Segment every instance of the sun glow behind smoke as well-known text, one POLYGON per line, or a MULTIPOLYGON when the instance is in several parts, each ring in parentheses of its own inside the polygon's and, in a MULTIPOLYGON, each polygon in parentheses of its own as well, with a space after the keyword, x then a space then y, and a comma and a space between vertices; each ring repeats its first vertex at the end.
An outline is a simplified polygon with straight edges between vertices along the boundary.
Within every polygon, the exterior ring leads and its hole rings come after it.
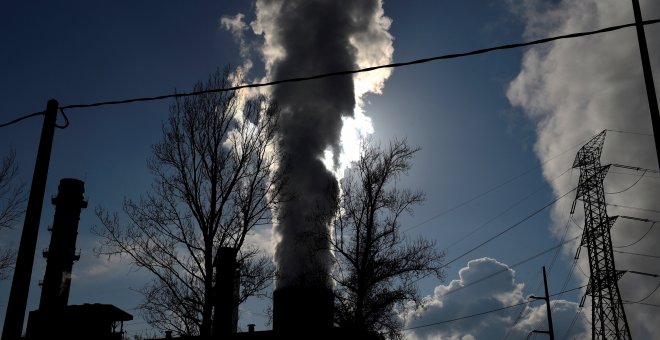
MULTIPOLYGON (((318 216, 327 216, 334 208, 338 192, 338 181, 351 163, 359 157, 361 141, 374 131, 371 121, 365 114, 365 95, 380 93, 391 70, 379 70, 352 76, 329 77, 305 84, 284 84, 267 90, 280 109, 278 147, 287 157, 288 167, 280 174, 295 179, 286 183, 282 195, 305 198, 288 200, 277 208, 273 222, 273 237, 275 241, 275 263, 280 274, 277 279, 277 288, 305 286, 327 289, 332 262, 326 238, 329 221, 318 216)), ((393 51, 392 38, 388 31, 392 21, 384 15, 382 0, 369 0, 341 3, 331 0, 256 0, 255 19, 250 25, 254 33, 263 38, 257 44, 266 72, 263 81, 293 78, 308 75, 367 67, 391 63, 393 51)), ((243 32, 242 16, 226 17, 224 26, 234 32, 243 32)))
POLYGON ((342 117, 343 124, 341 132, 341 153, 338 159, 338 164, 334 164, 334 154, 330 148, 326 149, 323 158, 323 162, 327 169, 335 174, 337 180, 341 180, 345 171, 351 166, 351 163, 357 161, 360 155, 360 146, 362 141, 374 132, 374 130, 371 118, 365 115, 363 108, 356 107, 354 113, 354 117, 342 117))
MULTIPOLYGON (((341 143, 341 154, 337 157, 338 163, 333 162, 335 158, 331 148, 326 149, 322 159, 327 169, 335 174, 337 180, 342 180, 345 171, 350 167, 351 163, 359 159, 361 143, 365 138, 374 133, 374 129, 371 118, 365 115, 365 104, 364 97, 368 94, 381 94, 387 80, 391 74, 391 69, 379 69, 374 71, 355 74, 353 78, 356 104, 353 113, 353 117, 342 117, 341 143)), ((383 8, 381 4, 372 14, 368 21, 366 29, 352 36, 349 40, 356 51, 356 63, 359 68, 364 68, 391 63, 394 49, 392 44, 393 38, 389 32, 392 21, 389 17, 385 16, 383 8)))

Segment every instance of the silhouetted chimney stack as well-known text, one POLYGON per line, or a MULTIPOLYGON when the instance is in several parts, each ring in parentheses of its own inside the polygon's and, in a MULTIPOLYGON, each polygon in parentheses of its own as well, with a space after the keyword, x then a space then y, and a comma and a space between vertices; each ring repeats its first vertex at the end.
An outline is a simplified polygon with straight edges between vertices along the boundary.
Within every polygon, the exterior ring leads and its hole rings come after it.
POLYGON ((54 221, 51 230, 51 239, 49 248, 42 253, 47 260, 47 264, 43 282, 39 310, 47 310, 60 309, 67 306, 69 295, 73 262, 80 258, 76 253, 76 240, 81 210, 87 207, 87 202, 83 200, 84 188, 84 182, 76 179, 66 178, 61 180, 58 189, 58 195, 51 200, 56 207, 54 221))
POLYGON ((321 332, 333 328, 333 293, 331 289, 318 287, 304 287, 289 287, 276 289, 273 294, 273 331, 285 334, 299 334, 306 333, 310 331, 317 332, 321 332))
POLYGON ((228 335, 237 331, 238 317, 238 303, 240 291, 240 277, 236 260, 238 252, 236 248, 226 247, 222 247, 218 249, 215 272, 214 306, 213 333, 216 336, 228 335))

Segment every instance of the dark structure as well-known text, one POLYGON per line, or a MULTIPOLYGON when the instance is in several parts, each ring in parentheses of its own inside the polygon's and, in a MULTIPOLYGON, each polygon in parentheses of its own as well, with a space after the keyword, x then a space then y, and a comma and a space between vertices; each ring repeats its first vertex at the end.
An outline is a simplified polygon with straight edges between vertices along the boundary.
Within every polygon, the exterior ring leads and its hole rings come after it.
POLYGON ((83 200, 84 188, 84 182, 76 179, 65 178, 60 181, 58 195, 51 200, 56 207, 53 225, 49 229, 51 233, 50 247, 42 254, 47 260, 47 265, 43 281, 39 309, 48 310, 62 308, 68 305, 68 301, 73 263, 80 259, 76 252, 76 243, 80 214, 82 209, 87 207, 87 202, 83 200))
POLYGON ((2 334, 2 340, 13 340, 20 337, 23 327, 26 308, 37 241, 46 183, 59 103, 52 98, 48 102, 44 117, 39 146, 32 179, 29 198, 25 214, 25 218, 8 301, 2 334))
POLYGON ((133 319, 132 315, 112 305, 106 304, 85 304, 68 306, 55 310, 38 310, 29 312, 28 325, 25 339, 80 339, 121 340, 123 333, 123 322, 128 321, 133 319))
POLYGON ((279 340, 302 339, 327 340, 347 340, 351 339, 368 340, 383 340, 375 334, 361 332, 334 327, 325 329, 311 329, 303 326, 296 330, 292 330, 287 332, 270 330, 262 331, 248 330, 248 332, 235 333, 225 336, 214 336, 205 338, 196 336, 172 336, 171 333, 166 334, 164 338, 152 339, 153 340, 166 340, 170 339, 187 340, 216 340, 220 339, 227 340, 279 340))
POLYGON ((87 207, 87 202, 83 200, 84 188, 84 182, 76 179, 61 179, 58 189, 58 195, 51 200, 56 207, 49 249, 44 251, 43 255, 47 260, 47 265, 42 286, 42 293, 38 310, 29 313, 26 335, 26 339, 53 339, 57 338, 72 339, 99 339, 103 340, 122 339, 123 327, 123 322, 134 319, 131 315, 112 305, 98 304, 68 305, 73 263, 79 259, 75 247, 81 210, 87 207))
POLYGON ((237 332, 239 296, 240 290, 240 277, 236 260, 237 254, 237 249, 229 247, 222 247, 218 249, 216 264, 215 278, 214 301, 213 335, 227 335, 237 332))
POLYGON ((623 273, 615 269, 614 258, 610 230, 616 219, 608 216, 604 194, 603 181, 610 165, 601 166, 600 158, 606 133, 606 129, 589 141, 579 150, 572 168, 580 167, 580 175, 576 198, 573 204, 573 211, 578 199, 584 203, 585 225, 581 245, 587 247, 589 259, 590 273, 590 280, 587 289, 587 294, 592 296, 592 339, 631 339, 630 332, 617 282, 623 273))
POLYGON ((330 289, 303 287, 289 287, 276 289, 273 294, 273 329, 275 332, 294 333, 314 331, 315 332, 323 332, 333 327, 333 293, 330 289))

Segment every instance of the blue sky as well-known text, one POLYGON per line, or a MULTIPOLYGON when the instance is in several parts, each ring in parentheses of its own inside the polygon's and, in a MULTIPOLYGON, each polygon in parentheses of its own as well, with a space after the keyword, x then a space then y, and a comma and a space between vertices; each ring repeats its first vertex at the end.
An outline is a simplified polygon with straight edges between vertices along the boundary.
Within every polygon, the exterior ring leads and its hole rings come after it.
MULTIPOLYGON (((401 178, 398 185, 425 190, 428 200, 402 223, 410 238, 422 235, 436 241, 451 260, 520 220, 575 186, 579 172, 571 171, 551 182, 570 167, 579 144, 604 128, 650 133, 641 71, 632 29, 596 37, 528 49, 518 49, 394 69, 380 95, 366 95, 365 114, 373 119, 374 137, 384 143, 393 138, 407 138, 410 144, 422 147, 408 176, 401 178), (519 179, 439 217, 428 220, 531 169, 519 179), (457 244, 460 239, 479 226, 480 230, 457 244)), ((0 122, 43 109, 51 97, 66 105, 164 94, 186 90, 220 66, 243 64, 238 42, 218 23, 221 17, 244 13, 247 24, 255 18, 254 5, 248 0, 180 2, 164 1, 131 2, 43 1, 4 4, 0 16, 0 68, 0 122)), ((123 197, 138 198, 151 184, 146 165, 151 145, 159 141, 161 124, 168 115, 169 100, 155 102, 66 111, 72 125, 56 132, 46 195, 56 195, 59 179, 69 177, 84 180, 90 207, 81 214, 78 243, 83 257, 74 266, 70 303, 112 303, 137 317, 126 325, 132 335, 148 329, 135 309, 142 297, 131 289, 140 287, 150 277, 125 263, 94 257, 92 249, 97 241, 88 229, 98 222, 92 210, 97 206, 119 211, 123 197)), ((393 61, 398 62, 632 22, 628 2, 583 0, 572 4, 568 1, 389 1, 383 4, 385 15, 392 19, 393 61)), ((442 305, 442 292, 467 279, 458 273, 507 267, 558 244, 574 195, 569 195, 553 208, 543 211, 520 226, 448 266, 446 282, 420 281, 421 293, 436 302, 435 314, 422 314, 417 325, 484 311, 488 303, 452 310, 449 296, 442 305)), ((0 155, 15 147, 23 181, 29 185, 42 121, 34 118, 0 130, 0 155)), ((657 169, 649 136, 609 133, 603 161, 657 169)), ((554 251, 517 266, 499 306, 536 293, 542 266, 550 266, 554 251)), ((424 328, 409 337, 469 335, 504 334, 514 315, 492 323, 476 318, 466 326, 424 328)), ((657 210, 658 179, 642 178, 640 189, 612 199, 619 204, 657 210)), ((660 318, 657 308, 627 305, 633 334, 644 338, 660 318)), ((549 275, 550 293, 559 292, 570 270, 576 244, 566 245, 549 275)), ((659 279, 622 279, 622 297, 633 301, 651 291, 659 279)), ((240 324, 257 323, 257 329, 267 329, 262 313, 267 301, 251 301, 242 308, 240 324)), ((45 261, 36 256, 28 310, 36 309, 45 261)), ((622 258, 616 265, 658 274, 658 260, 622 258)), ((647 27, 652 64, 660 68, 660 27, 647 27)), ((44 205, 38 249, 48 247, 47 225, 52 223, 53 206, 44 205)), ((512 332, 511 339, 545 323, 535 324, 539 302, 535 302, 523 318, 530 325, 512 332)), ((644 226, 629 224, 625 232, 614 231, 615 244, 641 236, 644 226)), ((615 191, 633 183, 637 177, 617 174, 605 186, 615 191)), ((472 295, 492 302, 492 284, 475 284, 472 295)), ((645 19, 660 18, 660 5, 641 0, 645 19)), ((0 281, 0 317, 4 317, 10 282, 0 281)), ((659 219, 660 214, 631 210, 610 213, 645 217, 659 219)), ((566 289, 584 285, 585 277, 576 269, 566 289)), ((263 64, 255 54, 251 77, 264 77, 263 64)), ((18 244, 17 231, 2 236, 2 245, 18 244)), ((561 297, 575 303, 583 291, 561 297)), ((644 242, 636 251, 655 255, 644 242)), ((566 307, 567 319, 569 324, 575 310, 573 305, 566 307)), ((644 241, 660 238, 657 228, 644 241)), ((581 318, 575 330, 590 328, 581 318)), ((570 236, 582 232, 571 223, 570 236)), ((644 302, 657 303, 660 297, 656 294, 644 302)), ((258 44, 260 38, 252 35, 247 37, 258 44)))

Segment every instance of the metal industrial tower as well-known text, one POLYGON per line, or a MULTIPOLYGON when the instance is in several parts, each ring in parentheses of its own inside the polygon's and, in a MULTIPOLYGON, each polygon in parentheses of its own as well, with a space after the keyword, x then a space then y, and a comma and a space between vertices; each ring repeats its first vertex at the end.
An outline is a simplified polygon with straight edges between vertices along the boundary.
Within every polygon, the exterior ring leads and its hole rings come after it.
POLYGON ((66 178, 60 180, 58 195, 52 199, 52 203, 56 206, 49 249, 43 251, 43 256, 48 260, 43 281, 39 310, 58 311, 67 306, 69 296, 73 263, 79 260, 80 255, 76 253, 76 242, 81 209, 86 208, 88 204, 83 198, 84 190, 84 182, 76 179, 66 178))
POLYGON ((579 150, 573 164, 573 168, 580 167, 580 175, 576 198, 573 204, 573 210, 578 199, 584 204, 585 224, 581 245, 587 247, 589 259, 590 277, 587 293, 592 299, 592 339, 631 339, 631 336, 617 282, 623 273, 616 270, 614 260, 610 230, 616 218, 609 217, 607 213, 603 185, 603 181, 610 165, 601 166, 600 158, 606 133, 605 129, 589 141, 579 150))

